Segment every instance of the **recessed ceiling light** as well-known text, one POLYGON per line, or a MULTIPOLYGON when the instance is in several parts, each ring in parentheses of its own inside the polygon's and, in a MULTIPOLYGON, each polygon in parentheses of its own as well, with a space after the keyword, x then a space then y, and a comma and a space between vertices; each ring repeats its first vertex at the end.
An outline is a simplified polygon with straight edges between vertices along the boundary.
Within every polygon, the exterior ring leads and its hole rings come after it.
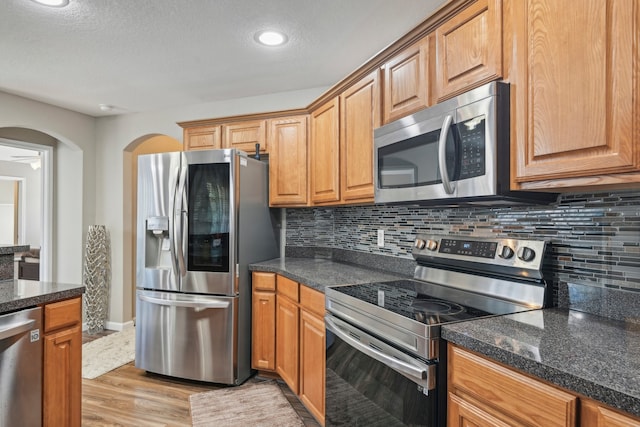
POLYGON ((259 43, 268 46, 278 46, 286 43, 288 39, 286 35, 276 31, 268 30, 266 31, 261 31, 255 34, 254 39, 259 43))
POLYGON ((37 3, 48 6, 55 7, 63 7, 69 4, 69 0, 32 0, 37 3))
POLYGON ((99 104, 99 109, 104 112, 108 112, 113 110, 114 107, 110 105, 106 104, 99 104))

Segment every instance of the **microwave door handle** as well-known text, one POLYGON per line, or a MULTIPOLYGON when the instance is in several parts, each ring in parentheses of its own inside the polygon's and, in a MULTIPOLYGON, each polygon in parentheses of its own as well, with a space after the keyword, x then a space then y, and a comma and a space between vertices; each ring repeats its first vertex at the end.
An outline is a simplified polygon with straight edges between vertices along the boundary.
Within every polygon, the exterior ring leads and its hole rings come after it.
POLYGON ((453 194, 455 190, 455 183, 452 183, 449 179, 447 167, 446 162, 446 145, 447 137, 451 127, 452 119, 452 115, 447 115, 444 120, 441 131, 439 139, 439 147, 438 154, 439 166, 441 173, 442 184, 446 193, 449 194, 453 194))

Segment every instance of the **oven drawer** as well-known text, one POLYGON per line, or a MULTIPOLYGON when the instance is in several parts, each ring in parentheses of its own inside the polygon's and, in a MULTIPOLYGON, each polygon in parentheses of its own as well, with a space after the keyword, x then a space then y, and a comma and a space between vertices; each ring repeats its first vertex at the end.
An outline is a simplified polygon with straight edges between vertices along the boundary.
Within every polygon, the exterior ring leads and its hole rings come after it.
POLYGON ((435 386, 436 364, 432 362, 427 363, 397 350, 378 339, 328 314, 325 318, 327 343, 326 360, 325 426, 352 426, 359 425, 388 427, 408 425, 430 427, 435 426, 437 421, 437 390, 435 386))

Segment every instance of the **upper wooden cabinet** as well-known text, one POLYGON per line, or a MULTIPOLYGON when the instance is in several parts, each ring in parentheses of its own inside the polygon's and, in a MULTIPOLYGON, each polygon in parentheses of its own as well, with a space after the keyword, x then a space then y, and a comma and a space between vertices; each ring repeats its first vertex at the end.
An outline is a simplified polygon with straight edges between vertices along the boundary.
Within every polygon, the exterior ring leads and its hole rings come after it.
POLYGON ((505 0, 503 4, 505 35, 512 35, 512 39, 505 38, 505 64, 510 64, 509 79, 511 83, 511 131, 513 175, 513 187, 517 189, 550 189, 636 185, 640 181, 639 124, 640 120, 639 81, 640 56, 639 52, 640 10, 635 0, 586 0, 578 2, 567 2, 552 0, 505 0))
POLYGON ((307 115, 268 120, 268 143, 270 152, 269 161, 269 194, 271 206, 305 206, 308 202, 308 182, 307 177, 308 173, 307 158, 307 115))
POLYGON ((429 65, 430 43, 433 35, 428 35, 416 43, 405 49, 384 64, 383 69, 384 90, 383 97, 383 125, 426 107, 430 104, 430 69, 429 65))
POLYGON ((316 204, 327 204, 340 202, 340 189, 339 178, 340 164, 339 125, 339 102, 337 97, 322 105, 311 113, 311 130, 309 154, 310 190, 311 203, 316 204))
POLYGON ((435 32, 436 47, 435 60, 436 67, 435 94, 437 102, 485 83, 502 77, 502 0, 479 0, 460 13, 438 27, 435 32))
POLYGON ((266 120, 255 120, 253 121, 247 121, 225 124, 222 126, 223 134, 222 148, 235 148, 250 153, 256 153, 256 144, 260 144, 260 153, 268 153, 266 133, 266 120))
POLYGON ((200 127, 185 128, 183 132, 184 142, 184 151, 192 150, 213 149, 217 149, 221 148, 221 126, 198 126, 200 127))
POLYGON ((340 174, 341 200, 346 203, 359 202, 372 202, 374 197, 373 166, 373 129, 380 126, 380 106, 379 71, 376 70, 348 89, 340 95, 340 174))

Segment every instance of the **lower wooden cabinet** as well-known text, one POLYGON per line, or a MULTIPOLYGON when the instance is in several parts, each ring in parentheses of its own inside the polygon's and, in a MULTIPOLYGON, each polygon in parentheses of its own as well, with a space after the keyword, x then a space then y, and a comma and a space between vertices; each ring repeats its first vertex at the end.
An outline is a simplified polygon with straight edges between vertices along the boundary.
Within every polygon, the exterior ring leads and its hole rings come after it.
POLYGON ((580 427, 640 427, 640 419, 629 416, 607 407, 597 402, 587 399, 582 398, 580 401, 580 427))
POLYGON ((324 294, 285 277, 267 272, 253 272, 252 277, 253 298, 252 339, 252 367, 257 370, 277 373, 298 396, 307 409, 320 423, 324 424, 325 400, 325 353, 324 294))
POLYGON ((617 427, 640 427, 640 419, 613 409, 602 404, 548 384, 469 351, 448 343, 448 381, 447 426, 497 427, 508 426, 617 427))
POLYGON ((448 403, 447 422, 448 426, 470 425, 477 426, 518 425, 567 427, 576 425, 577 397, 571 394, 533 379, 473 353, 449 344, 448 351, 448 403))
POLYGON ((50 304, 44 305, 44 338, 43 389, 43 426, 60 426, 73 427, 81 425, 81 388, 82 362, 81 297, 50 304))

